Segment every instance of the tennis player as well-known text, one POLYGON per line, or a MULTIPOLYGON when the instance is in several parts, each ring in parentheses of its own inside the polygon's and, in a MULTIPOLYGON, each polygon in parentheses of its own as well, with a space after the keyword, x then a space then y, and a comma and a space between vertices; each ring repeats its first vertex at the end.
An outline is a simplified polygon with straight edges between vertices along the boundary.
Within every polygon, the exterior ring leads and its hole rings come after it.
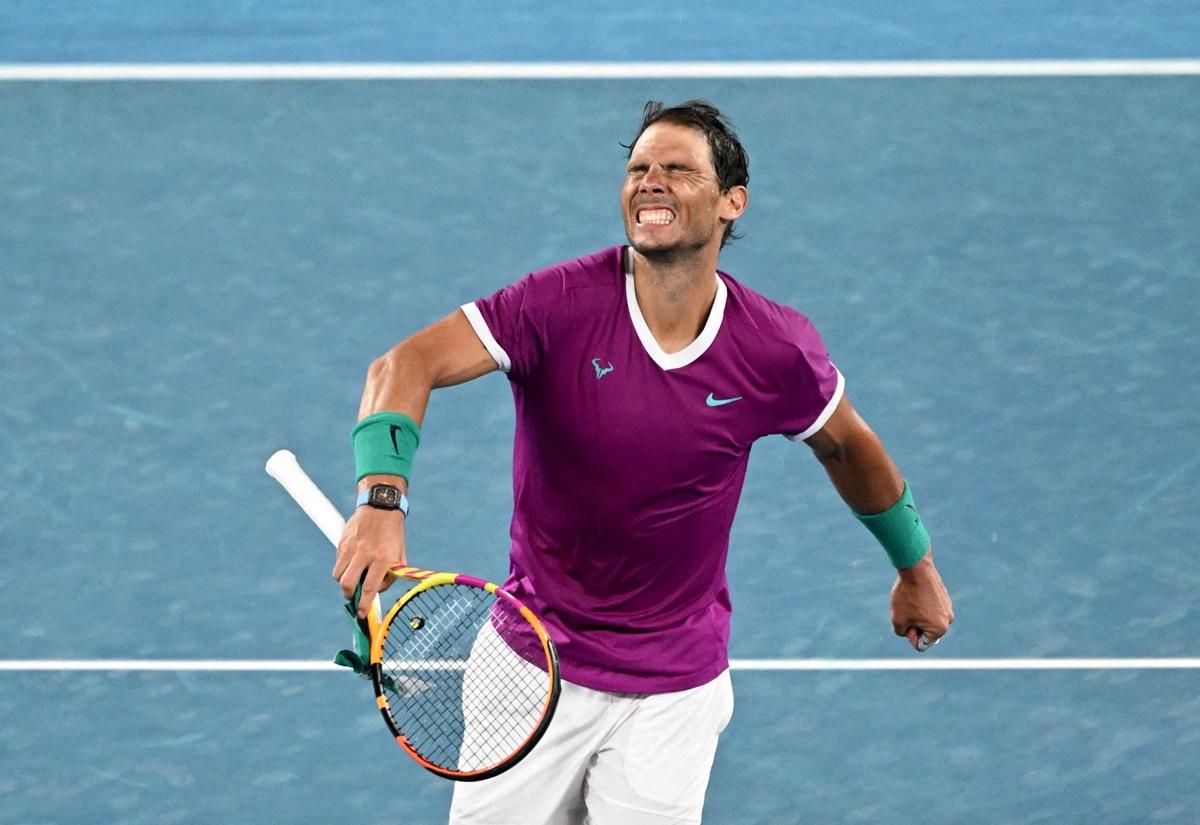
POLYGON ((844 380, 809 320, 717 269, 719 253, 748 204, 748 158, 727 120, 707 102, 691 101, 672 108, 649 102, 628 157, 620 201, 628 243, 548 267, 471 304, 406 339, 370 366, 354 437, 361 505, 348 524, 333 573, 348 598, 366 570, 360 613, 385 583, 385 568, 405 558, 404 526, 411 461, 431 390, 502 370, 509 380, 516 408, 510 574, 504 586, 541 616, 558 647, 564 684, 559 708, 544 739, 513 769, 490 780, 456 784, 450 820, 457 825, 630 824, 699 823, 716 744, 733 708, 727 656, 731 607, 725 569, 730 530, 754 441, 774 433, 809 445, 839 494, 883 545, 898 573, 892 592, 892 629, 920 651, 942 637, 953 620, 951 601, 933 562, 930 542, 901 473, 844 392, 844 380))

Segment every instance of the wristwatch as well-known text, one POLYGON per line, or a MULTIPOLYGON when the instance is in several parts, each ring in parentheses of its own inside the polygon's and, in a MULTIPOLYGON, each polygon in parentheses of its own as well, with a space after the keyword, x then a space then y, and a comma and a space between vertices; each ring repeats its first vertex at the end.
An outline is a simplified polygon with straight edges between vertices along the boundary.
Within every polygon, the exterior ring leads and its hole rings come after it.
POLYGON ((409 509, 409 501, 406 495, 395 486, 387 484, 376 484, 360 492, 356 504, 358 506, 367 505, 378 509, 389 510, 398 510, 407 517, 409 509))

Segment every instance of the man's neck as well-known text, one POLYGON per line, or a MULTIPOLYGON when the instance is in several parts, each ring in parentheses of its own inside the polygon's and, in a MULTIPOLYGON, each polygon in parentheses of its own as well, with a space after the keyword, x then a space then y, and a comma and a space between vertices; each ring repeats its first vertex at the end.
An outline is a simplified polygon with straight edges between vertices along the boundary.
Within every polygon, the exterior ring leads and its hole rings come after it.
POLYGON ((632 255, 635 295, 649 330, 665 352, 673 353, 683 349, 698 337, 708 319, 717 291, 716 278, 717 250, 698 250, 697 254, 668 260, 649 258, 629 248, 627 254, 632 255))

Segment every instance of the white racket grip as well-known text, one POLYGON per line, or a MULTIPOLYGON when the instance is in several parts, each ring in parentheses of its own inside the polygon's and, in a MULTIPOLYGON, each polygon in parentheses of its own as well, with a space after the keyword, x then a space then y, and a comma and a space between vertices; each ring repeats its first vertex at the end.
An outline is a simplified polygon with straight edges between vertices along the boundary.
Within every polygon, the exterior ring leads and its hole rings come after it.
POLYGON ((266 472, 282 486, 334 546, 338 546, 345 527, 345 520, 337 509, 316 485, 303 469, 292 452, 284 448, 274 453, 268 460, 265 467, 266 472))
MULTIPOLYGON (((275 479, 288 493, 325 536, 335 548, 342 539, 342 535, 346 528, 346 521, 333 502, 329 500, 296 459, 295 454, 289 450, 277 450, 266 461, 266 474, 275 479)), ((371 604, 370 621, 377 622, 384 613, 377 594, 371 604)))
MULTIPOLYGON (((282 449, 275 452, 268 460, 265 467, 266 472, 282 486, 327 538, 336 549, 345 530, 345 521, 341 514, 301 467, 295 455, 290 450, 282 449)), ((373 624, 379 622, 382 615, 381 601, 378 594, 374 597, 369 619, 373 624)))

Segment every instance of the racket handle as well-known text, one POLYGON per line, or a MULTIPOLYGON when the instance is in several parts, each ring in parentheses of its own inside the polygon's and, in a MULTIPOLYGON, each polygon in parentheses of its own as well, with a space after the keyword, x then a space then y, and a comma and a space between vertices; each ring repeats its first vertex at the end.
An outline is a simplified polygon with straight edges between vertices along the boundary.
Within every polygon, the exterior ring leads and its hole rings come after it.
POLYGON ((301 467, 292 451, 283 449, 274 453, 268 460, 265 467, 266 472, 282 486, 335 547, 339 544, 345 525, 345 521, 341 514, 301 467))
MULTIPOLYGON (((280 449, 267 460, 265 471, 282 486, 334 546, 338 546, 345 528, 345 521, 340 513, 302 468, 292 451, 280 449)), ((370 618, 377 622, 382 614, 381 602, 378 594, 374 597, 370 618)))

